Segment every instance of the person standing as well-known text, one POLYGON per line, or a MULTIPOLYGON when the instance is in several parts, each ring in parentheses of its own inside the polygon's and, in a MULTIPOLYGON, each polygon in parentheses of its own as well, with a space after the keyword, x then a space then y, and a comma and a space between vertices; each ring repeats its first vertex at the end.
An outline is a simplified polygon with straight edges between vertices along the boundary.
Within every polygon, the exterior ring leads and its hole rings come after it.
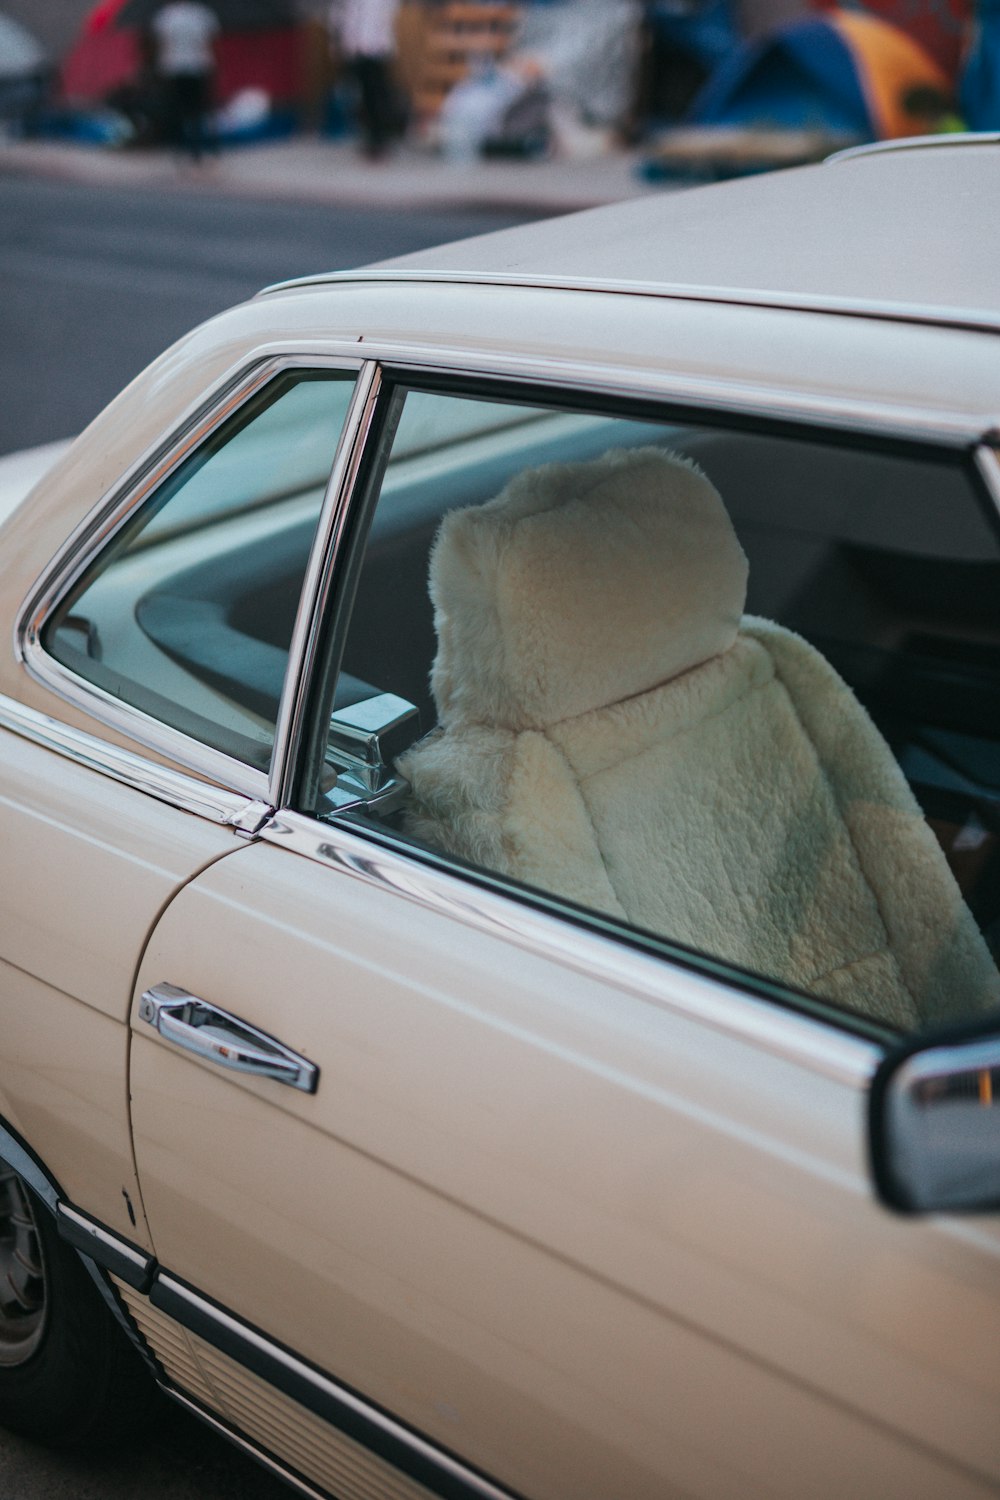
POLYGON ((157 10, 152 23, 156 68, 164 87, 166 116, 165 123, 168 138, 198 162, 208 143, 206 120, 211 103, 215 66, 214 46, 220 27, 215 13, 199 0, 170 0, 157 10))
POLYGON ((360 94, 361 125, 365 152, 372 159, 381 159, 398 128, 391 67, 395 51, 395 23, 399 0, 334 0, 330 13, 330 22, 342 56, 356 78, 360 94))

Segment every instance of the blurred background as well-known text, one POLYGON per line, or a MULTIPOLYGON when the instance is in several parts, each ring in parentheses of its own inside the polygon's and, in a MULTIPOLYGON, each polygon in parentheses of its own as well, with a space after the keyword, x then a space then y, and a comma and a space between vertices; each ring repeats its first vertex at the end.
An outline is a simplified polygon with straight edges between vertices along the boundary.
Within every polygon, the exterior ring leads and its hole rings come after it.
MULTIPOLYGON (((676 174, 712 176, 821 155, 833 145, 961 128, 1000 129, 1000 53, 994 40, 999 0, 866 0, 841 7, 832 0, 648 0, 398 0, 391 62, 395 134, 448 156, 587 156, 645 146, 639 169, 654 177, 676 174)), ((157 78, 153 26, 158 0, 0 0, 0 108, 8 133, 122 148, 162 145, 165 125, 162 80, 157 78)), ((342 140, 358 127, 359 84, 325 0, 208 0, 220 23, 211 121, 218 142, 230 145, 309 133, 342 140)))

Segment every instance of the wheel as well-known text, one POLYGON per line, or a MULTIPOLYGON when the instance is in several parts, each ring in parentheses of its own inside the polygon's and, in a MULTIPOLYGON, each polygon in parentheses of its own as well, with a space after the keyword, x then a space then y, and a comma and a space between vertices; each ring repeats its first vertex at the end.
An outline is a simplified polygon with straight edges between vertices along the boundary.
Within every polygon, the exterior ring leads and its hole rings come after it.
POLYGON ((76 1253, 59 1238, 53 1218, 17 1173, 0 1160, 0 1424, 30 1437, 58 1445, 103 1445, 122 1440, 139 1430, 154 1408, 158 1390, 143 1361, 114 1320, 76 1253))

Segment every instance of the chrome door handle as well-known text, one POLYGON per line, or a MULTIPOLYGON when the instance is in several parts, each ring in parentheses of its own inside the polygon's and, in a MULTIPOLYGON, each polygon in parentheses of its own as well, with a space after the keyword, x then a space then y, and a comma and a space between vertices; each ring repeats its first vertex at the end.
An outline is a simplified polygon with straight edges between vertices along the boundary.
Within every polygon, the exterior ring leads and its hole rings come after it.
POLYGON ((274 1080, 309 1093, 317 1091, 319 1068, 257 1028, 169 983, 159 983, 143 993, 139 1007, 139 1017, 166 1040, 222 1067, 274 1080))

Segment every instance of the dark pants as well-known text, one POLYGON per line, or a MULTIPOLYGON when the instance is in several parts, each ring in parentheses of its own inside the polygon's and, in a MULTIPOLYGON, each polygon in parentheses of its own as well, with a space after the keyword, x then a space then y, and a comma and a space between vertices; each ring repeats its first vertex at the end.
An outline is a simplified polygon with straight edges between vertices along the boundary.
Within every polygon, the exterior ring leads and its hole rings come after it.
POLYGON ((211 144, 206 126, 206 119, 210 104, 211 90, 211 76, 202 72, 167 75, 164 79, 165 101, 165 132, 170 143, 189 152, 194 160, 199 160, 204 150, 211 144))
POLYGON ((381 154, 396 133, 396 117, 392 79, 388 57, 381 56, 355 56, 351 62, 351 67, 358 84, 360 93, 360 120, 365 147, 371 154, 381 154))

